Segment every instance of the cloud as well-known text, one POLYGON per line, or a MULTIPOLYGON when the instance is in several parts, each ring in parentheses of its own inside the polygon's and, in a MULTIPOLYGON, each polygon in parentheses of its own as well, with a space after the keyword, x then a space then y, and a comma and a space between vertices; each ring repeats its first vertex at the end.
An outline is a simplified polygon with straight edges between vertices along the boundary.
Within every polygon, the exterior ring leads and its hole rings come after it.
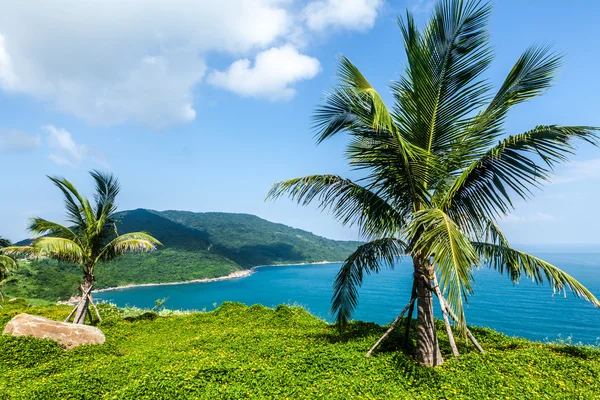
POLYGON ((510 214, 504 217, 501 221, 508 223, 516 223, 539 222, 547 222, 554 221, 557 219, 552 215, 540 212, 535 213, 530 215, 525 216, 521 216, 514 214, 510 214))
POLYGON ((554 184, 560 184, 581 181, 596 180, 600 179, 600 159, 589 159, 591 160, 577 161, 573 161, 565 165, 561 172, 550 180, 554 184))
POLYGON ((52 125, 47 125, 41 128, 48 133, 47 140, 48 147, 52 150, 48 157, 57 164, 63 166, 76 167, 84 163, 85 160, 89 158, 92 161, 103 166, 103 167, 108 168, 104 155, 99 150, 90 148, 86 145, 76 143, 70 132, 64 129, 58 128, 52 125))
POLYGON ((250 60, 246 58, 235 61, 226 71, 214 71, 208 77, 208 82, 212 85, 226 89, 246 97, 259 97, 274 100, 290 100, 296 92, 292 85, 298 81, 314 78, 320 71, 322 67, 317 59, 299 53, 294 46, 288 44, 281 47, 275 47, 262 52, 257 55, 252 66, 250 60))
POLYGON ((316 31, 322 31, 330 27, 362 31, 372 28, 374 24, 379 10, 383 4, 383 0, 323 0, 309 3, 303 10, 304 17, 309 28, 316 31))
POLYGON ((195 118, 193 90, 201 81, 206 70, 204 58, 208 52, 219 52, 236 56, 267 47, 286 35, 292 24, 290 12, 285 7, 289 2, 278 0, 230 0, 226 2, 214 0, 129 1, 113 0, 98 2, 82 2, 78 0, 54 0, 34 4, 19 1, 3 4, 0 22, 0 87, 8 92, 29 94, 39 99, 51 101, 58 109, 95 123, 112 124, 131 120, 159 128, 170 124, 187 122, 195 118))
MULTIPOLYGON (((289 98, 293 93, 292 84, 298 80, 314 78, 316 60, 293 55, 308 71, 288 71, 291 67, 288 61, 282 73, 258 78, 261 66, 250 68, 248 59, 282 50, 282 43, 310 43, 311 30, 338 29, 362 30, 372 27, 383 0, 337 0, 313 1, 304 7, 291 0, 173 0, 169 1, 115 0, 83 2, 79 0, 48 0, 34 5, 26 1, 4 2, 0 16, 0 88, 6 92, 25 94, 49 103, 59 110, 97 124, 113 124, 131 121, 157 128, 192 121, 196 116, 194 94, 203 82, 207 71, 206 58, 213 54, 240 59, 231 66, 231 73, 241 71, 272 89, 260 97, 289 98)), ((235 92, 247 95, 257 89, 241 89, 235 92)))
POLYGON ((25 152, 41 147, 41 137, 38 135, 31 135, 20 131, 12 130, 0 130, 0 152, 8 153, 9 152, 25 152))
POLYGON ((9 90, 13 89, 17 86, 18 82, 17 78, 13 70, 12 60, 5 47, 5 40, 4 36, 0 34, 0 85, 5 88, 9 90))

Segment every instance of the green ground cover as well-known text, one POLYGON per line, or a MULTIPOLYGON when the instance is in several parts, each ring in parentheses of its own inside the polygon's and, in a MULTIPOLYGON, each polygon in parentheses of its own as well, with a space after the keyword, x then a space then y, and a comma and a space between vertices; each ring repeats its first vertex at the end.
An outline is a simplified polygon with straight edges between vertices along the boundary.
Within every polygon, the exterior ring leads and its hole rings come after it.
MULTIPOLYGON (((462 354, 459 360, 450 359, 446 338, 441 336, 442 350, 448 360, 443 366, 435 368, 420 367, 408 356, 396 350, 399 337, 394 337, 371 359, 363 356, 385 328, 369 323, 353 323, 342 341, 334 328, 298 307, 280 306, 274 310, 259 306, 248 307, 235 303, 226 303, 214 311, 162 317, 150 314, 125 318, 128 311, 102 305, 104 321, 98 325, 105 333, 108 342, 99 346, 83 346, 66 352, 50 341, 20 337, 0 336, 0 399, 76 399, 271 398, 300 398, 431 399, 435 398, 586 399, 598 398, 600 391, 600 351, 585 347, 541 344, 507 337, 488 329, 472 328, 487 352, 482 356, 460 341, 462 354)), ((0 311, 0 329, 17 313, 26 312, 62 320, 70 310, 67 306, 30 306, 20 300, 16 303, 5 303, 0 311)))

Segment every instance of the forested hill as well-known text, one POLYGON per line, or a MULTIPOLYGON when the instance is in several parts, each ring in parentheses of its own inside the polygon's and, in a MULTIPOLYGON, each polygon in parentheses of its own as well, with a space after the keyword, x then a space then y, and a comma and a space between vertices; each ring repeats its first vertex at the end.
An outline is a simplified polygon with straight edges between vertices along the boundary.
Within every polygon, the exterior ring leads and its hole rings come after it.
POLYGON ((300 262, 336 261, 345 259, 358 246, 358 242, 330 240, 305 231, 265 220, 253 215, 243 214, 209 212, 205 213, 196 213, 184 211, 155 211, 139 209, 121 213, 118 228, 121 233, 138 230, 145 230, 153 234, 167 247, 189 250, 209 250, 232 260, 242 267, 247 268, 252 266, 270 264, 300 262))
MULTIPOLYGON (((139 209, 119 213, 117 228, 119 232, 145 231, 150 233, 165 245, 153 253, 127 254, 114 261, 96 267, 97 289, 132 284, 175 282, 217 277, 254 266, 343 260, 358 247, 359 242, 329 240, 305 231, 268 221, 252 215, 227 213, 197 213, 182 211, 158 211, 139 209)), ((48 299, 52 301, 69 297, 76 293, 81 274, 77 267, 47 260, 39 262, 22 263, 16 275, 18 280, 7 284, 5 291, 10 296, 48 299)))

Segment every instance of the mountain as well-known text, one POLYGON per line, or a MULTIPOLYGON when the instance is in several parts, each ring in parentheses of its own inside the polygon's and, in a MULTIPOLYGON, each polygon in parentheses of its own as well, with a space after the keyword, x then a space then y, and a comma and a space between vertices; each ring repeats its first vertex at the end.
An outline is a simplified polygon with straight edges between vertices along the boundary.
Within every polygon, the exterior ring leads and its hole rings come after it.
MULTIPOLYGON (((164 244, 157 251, 150 253, 127 254, 111 262, 99 265, 96 269, 96 289, 134 284, 175 282, 223 276, 233 272, 259 265, 288 264, 343 260, 358 247, 359 242, 330 240, 305 231, 265 220, 253 215, 215 212, 197 213, 182 211, 160 211, 138 209, 117 213, 117 228, 120 233, 139 231, 149 232, 164 244)), ((81 275, 76 266, 63 264, 50 260, 22 264, 17 275, 18 281, 7 285, 5 292, 12 296, 42 298, 52 301, 68 297, 76 293, 81 275)), ((31 240, 26 240, 19 243, 26 244, 31 240)))
POLYGON ((186 249, 209 249, 234 261, 243 268, 261 265, 301 262, 337 261, 345 259, 360 243, 351 241, 337 241, 324 238, 305 231, 265 220, 249 214, 219 213, 215 212, 197 213, 182 211, 155 211, 140 209, 121 213, 121 223, 125 232, 144 229, 152 233, 167 247, 186 249))

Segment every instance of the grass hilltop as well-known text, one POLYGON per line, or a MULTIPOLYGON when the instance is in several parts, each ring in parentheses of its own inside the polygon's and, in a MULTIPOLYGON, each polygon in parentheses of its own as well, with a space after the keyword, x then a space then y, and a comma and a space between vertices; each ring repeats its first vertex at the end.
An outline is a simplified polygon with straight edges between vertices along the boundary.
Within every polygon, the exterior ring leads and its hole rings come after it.
MULTIPOLYGON (((507 337, 491 330, 472 328, 487 352, 482 356, 459 339, 461 358, 453 360, 443 328, 439 327, 442 351, 449 361, 437 368, 420 367, 413 359, 396 349, 401 340, 399 336, 393 337, 370 359, 363 355, 386 328, 370 323, 352 323, 341 341, 335 327, 320 320, 298 307, 281 306, 271 309, 256 305, 249 307, 236 303, 225 303, 214 311, 160 317, 151 313, 134 312, 105 305, 100 306, 104 321, 98 325, 106 335, 107 341, 104 345, 84 346, 66 352, 51 341, 22 337, 0 336, 0 397, 4 399, 186 399, 244 398, 343 399, 479 399, 492 398, 515 399, 595 399, 600 392, 600 351, 585 347, 541 344, 507 337)), ((32 307, 20 300, 5 305, 0 311, 0 330, 16 314, 24 311, 62 321, 71 308, 63 306, 32 307)))

